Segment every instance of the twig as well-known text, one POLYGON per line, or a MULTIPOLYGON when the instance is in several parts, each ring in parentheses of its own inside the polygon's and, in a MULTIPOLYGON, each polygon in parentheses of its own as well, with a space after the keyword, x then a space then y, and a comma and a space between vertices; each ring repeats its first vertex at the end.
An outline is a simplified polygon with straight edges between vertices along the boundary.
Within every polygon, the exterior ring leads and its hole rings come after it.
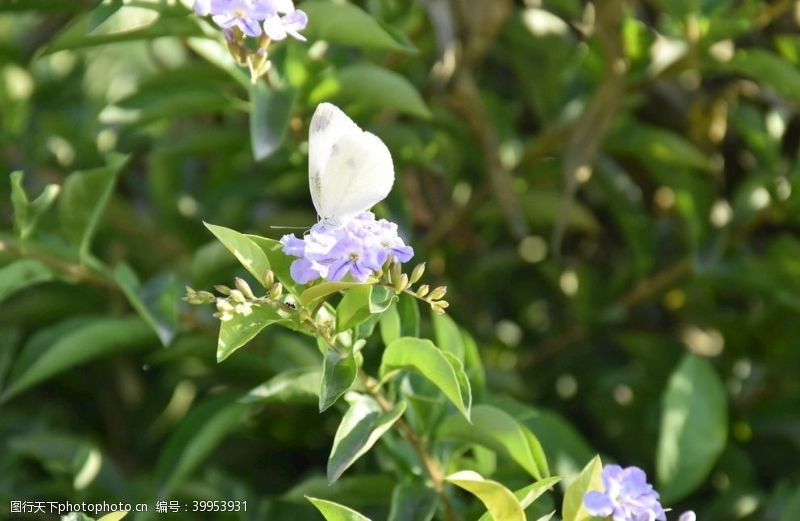
POLYGON ((564 155, 564 160, 562 172, 565 180, 565 188, 562 200, 562 207, 551 239, 552 249, 555 255, 559 255, 566 228, 578 186, 579 171, 591 168, 598 149, 610 127, 621 105, 625 89, 625 76, 627 68, 622 37, 623 0, 605 0, 597 4, 597 18, 596 33, 602 48, 605 61, 605 73, 602 81, 589 105, 574 125, 564 155))

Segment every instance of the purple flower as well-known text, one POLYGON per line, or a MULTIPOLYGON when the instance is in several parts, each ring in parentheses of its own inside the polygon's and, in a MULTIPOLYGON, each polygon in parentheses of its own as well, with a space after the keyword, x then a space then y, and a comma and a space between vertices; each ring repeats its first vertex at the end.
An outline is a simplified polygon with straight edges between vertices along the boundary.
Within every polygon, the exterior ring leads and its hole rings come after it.
POLYGON ((413 255, 413 249, 405 244, 397 234, 397 226, 393 223, 383 220, 376 221, 372 212, 364 212, 340 227, 333 227, 323 222, 318 223, 301 239, 293 235, 285 235, 281 240, 284 253, 299 258, 293 262, 290 268, 292 278, 301 285, 321 277, 330 281, 340 281, 349 274, 353 279, 362 282, 379 270, 391 255, 396 262, 407 262, 413 255))
POLYGON ((288 34, 304 41, 298 31, 304 29, 308 21, 305 12, 295 9, 292 0, 195 0, 194 11, 201 16, 211 15, 214 22, 223 29, 230 30, 236 27, 245 35, 258 38, 264 32, 271 38, 275 40, 285 39, 288 34))
POLYGON ((301 41, 306 41, 305 37, 298 32, 306 28, 308 22, 308 18, 305 12, 301 10, 293 10, 284 16, 276 15, 265 20, 263 24, 264 33, 274 40, 283 40, 289 35, 301 41))
POLYGON ((617 465, 606 465, 602 472, 603 492, 591 491, 584 496, 583 503, 590 515, 604 517, 610 517, 615 521, 666 521, 666 514, 659 501, 659 495, 647 481, 647 477, 643 470, 635 466, 631 466, 624 469, 617 465))
POLYGON ((692 510, 682 513, 678 520, 679 521, 696 521, 696 515, 692 510))

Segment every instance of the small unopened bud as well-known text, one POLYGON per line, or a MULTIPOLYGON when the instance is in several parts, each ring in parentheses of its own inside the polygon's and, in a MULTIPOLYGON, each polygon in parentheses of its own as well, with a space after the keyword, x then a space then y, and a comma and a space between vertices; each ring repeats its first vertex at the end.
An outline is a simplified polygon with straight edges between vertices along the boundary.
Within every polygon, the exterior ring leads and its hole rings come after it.
POLYGON ((243 303, 247 301, 247 300, 242 293, 242 292, 237 289, 232 289, 230 292, 230 296, 233 301, 239 303, 243 303))
POLYGON ((281 283, 277 283, 273 285, 268 294, 268 298, 271 300, 275 300, 279 298, 282 294, 282 285, 281 283))
POLYGON ((423 284, 417 289, 416 293, 417 297, 422 298, 423 298, 429 293, 430 289, 428 285, 427 284, 423 284))
POLYGON ((413 284, 419 281, 423 275, 425 270, 425 263, 421 263, 414 268, 410 277, 410 283, 413 284))
POLYGON ((441 307, 441 308, 445 309, 449 307, 449 303, 448 301, 440 300, 436 302, 437 307, 441 307))
POLYGON ((409 281, 407 274, 401 274, 399 278, 394 281, 394 289, 399 293, 403 291, 408 287, 409 281))
POLYGON ((394 285, 396 285, 400 278, 401 274, 401 268, 399 263, 395 262, 391 264, 389 272, 390 276, 390 282, 394 285))
POLYGON ((217 310, 221 313, 229 313, 234 311, 234 306, 230 304, 227 300, 222 299, 218 299, 216 304, 217 310))
POLYGON ((195 305, 199 305, 212 303, 217 299, 214 295, 206 291, 202 291, 196 292, 192 289, 193 293, 188 293, 184 298, 185 301, 191 304, 195 305))
POLYGON ((231 291, 232 290, 228 287, 224 285, 215 285, 214 288, 218 293, 225 295, 230 295, 231 291))
POLYGON ((431 304, 431 308, 436 314, 440 315, 444 315, 445 313, 445 308, 441 306, 440 307, 440 302, 434 302, 432 303, 431 304))
POLYGON ((447 287, 445 286, 441 286, 436 288, 431 292, 429 296, 429 300, 438 300, 445 296, 447 292, 447 287))
POLYGON ((265 287, 269 288, 273 286, 274 282, 274 274, 272 270, 267 270, 264 277, 265 281, 265 287))
POLYGON ((187 296, 190 296, 196 294, 196 291, 192 288, 188 286, 185 286, 185 288, 187 296))
POLYGON ((248 302, 243 303, 235 305, 235 312, 240 315, 245 316, 249 316, 252 312, 252 305, 248 302))
POLYGON ((244 279, 236 277, 235 282, 236 287, 247 300, 255 299, 255 295, 247 282, 244 279))

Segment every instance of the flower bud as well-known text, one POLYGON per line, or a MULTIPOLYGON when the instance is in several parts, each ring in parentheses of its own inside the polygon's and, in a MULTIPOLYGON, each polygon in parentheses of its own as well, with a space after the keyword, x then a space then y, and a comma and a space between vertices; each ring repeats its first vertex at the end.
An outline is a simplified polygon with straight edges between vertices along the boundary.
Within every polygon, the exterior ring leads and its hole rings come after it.
POLYGON ((275 300, 279 298, 282 294, 282 285, 281 283, 277 283, 273 285, 268 294, 268 298, 272 300, 275 300))
POLYGON ((250 300, 251 299, 255 299, 255 296, 247 282, 243 279, 238 277, 235 280, 236 287, 246 299, 250 300))
POLYGON ((421 263, 414 268, 410 277, 410 283, 413 284, 419 281, 423 275, 425 270, 425 263, 421 263))
POLYGON ((445 286, 440 286, 435 289, 431 292, 429 296, 429 300, 438 300, 445 296, 447 292, 447 287, 445 286))
POLYGON ((267 270, 265 274, 264 281, 265 279, 265 287, 270 288, 273 286, 274 282, 274 274, 272 270, 267 270))
POLYGON ((403 273, 398 279, 394 281, 394 287, 395 291, 399 293, 405 290, 408 286, 409 280, 407 275, 403 273))
POLYGON ((194 296, 199 300, 201 304, 210 304, 217 299, 214 294, 207 291, 198 291, 194 296))
POLYGON ((390 283, 396 285, 400 279, 401 274, 401 267, 399 263, 395 262, 391 264, 389 273, 390 275, 390 283))
POLYGON ((227 300, 222 299, 218 299, 216 304, 217 310, 221 313, 229 313, 234 311, 234 306, 230 304, 227 300))
POLYGON ((214 288, 218 293, 225 295, 230 295, 231 290, 229 287, 222 285, 215 285, 214 288))
POLYGON ((440 307, 440 302, 434 302, 432 303, 431 304, 431 308, 436 314, 440 315, 444 315, 445 313, 445 308, 441 306, 440 307))
POLYGON ((243 303, 247 301, 247 300, 242 293, 242 292, 237 289, 232 289, 230 292, 230 296, 233 301, 239 303, 243 303))
POLYGON ((440 300, 436 302, 436 304, 437 306, 443 308, 441 309, 445 309, 449 307, 449 303, 448 301, 440 300))
POLYGON ((427 284, 423 284, 418 288, 416 292, 416 296, 420 298, 423 298, 429 293, 430 289, 428 285, 427 284))

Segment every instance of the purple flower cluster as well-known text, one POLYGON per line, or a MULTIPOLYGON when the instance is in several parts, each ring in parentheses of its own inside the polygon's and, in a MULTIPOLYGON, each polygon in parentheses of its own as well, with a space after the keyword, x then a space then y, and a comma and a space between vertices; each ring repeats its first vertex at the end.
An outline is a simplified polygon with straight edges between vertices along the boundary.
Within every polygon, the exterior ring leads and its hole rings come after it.
POLYGON ((413 255, 413 249, 405 244, 397 232, 397 225, 384 219, 376 220, 372 212, 367 211, 350 220, 342 226, 333 227, 322 222, 318 223, 301 239, 292 234, 284 236, 281 240, 284 253, 299 258, 293 262, 290 268, 292 278, 302 285, 318 278, 334 281, 342 280, 348 273, 355 279, 362 282, 375 272, 379 271, 390 256, 396 261, 403 263, 411 259, 413 255))
POLYGON ((299 40, 306 41, 299 31, 305 28, 309 20, 305 12, 295 9, 292 0, 195 0, 194 11, 201 16, 211 15, 214 22, 228 32, 237 27, 245 36, 258 37, 264 34, 273 40, 282 40, 291 35, 299 40))
MULTIPOLYGON (((583 503, 588 512, 594 516, 609 517, 614 521, 666 521, 666 514, 659 500, 659 494, 647 480, 647 476, 643 470, 634 466, 623 468, 617 465, 606 465, 601 474, 604 492, 590 491, 584 496, 583 503)), ((681 515, 679 521, 695 521, 696 517, 693 511, 687 511, 681 515)))

